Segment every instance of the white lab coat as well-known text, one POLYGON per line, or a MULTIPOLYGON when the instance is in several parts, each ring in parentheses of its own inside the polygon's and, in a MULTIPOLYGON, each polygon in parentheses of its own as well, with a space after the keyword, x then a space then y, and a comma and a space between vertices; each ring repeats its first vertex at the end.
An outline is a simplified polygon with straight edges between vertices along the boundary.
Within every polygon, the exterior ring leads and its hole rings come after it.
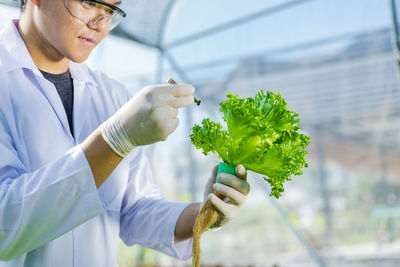
POLYGON ((0 32, 0 267, 13 266, 63 267, 80 266, 117 266, 118 235, 128 245, 139 244, 185 260, 191 257, 191 240, 173 245, 175 224, 183 209, 189 204, 173 202, 163 197, 158 188, 153 182, 149 161, 142 148, 137 148, 119 164, 102 186, 97 191, 89 165, 79 145, 84 139, 104 121, 118 110, 130 97, 123 85, 102 73, 92 69, 85 64, 70 63, 70 71, 73 79, 74 89, 73 124, 74 138, 70 132, 67 118, 63 105, 53 84, 45 79, 34 64, 16 28, 17 21, 12 22, 0 32))

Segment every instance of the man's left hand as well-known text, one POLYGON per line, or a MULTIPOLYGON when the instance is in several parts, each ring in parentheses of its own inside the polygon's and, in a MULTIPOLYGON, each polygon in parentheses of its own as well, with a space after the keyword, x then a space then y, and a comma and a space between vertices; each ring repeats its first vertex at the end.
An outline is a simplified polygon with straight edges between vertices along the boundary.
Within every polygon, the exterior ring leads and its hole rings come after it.
POLYGON ((209 228, 214 230, 221 227, 227 223, 237 215, 241 207, 245 202, 250 189, 250 185, 246 180, 247 176, 247 172, 243 165, 240 164, 235 167, 236 176, 225 173, 220 173, 218 178, 221 183, 216 183, 216 181, 218 166, 214 167, 212 174, 205 187, 204 194, 204 204, 209 198, 219 215, 217 221, 209 228))

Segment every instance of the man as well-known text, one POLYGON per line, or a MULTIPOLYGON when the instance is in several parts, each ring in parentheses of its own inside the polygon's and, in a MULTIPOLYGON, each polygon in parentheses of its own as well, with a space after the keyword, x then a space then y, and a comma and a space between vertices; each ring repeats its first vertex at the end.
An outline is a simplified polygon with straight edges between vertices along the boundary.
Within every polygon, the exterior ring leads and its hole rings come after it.
MULTIPOLYGON (((174 131, 178 124, 177 110, 193 103, 194 87, 184 84, 164 84, 147 86, 132 99, 120 83, 82 63, 86 60, 92 50, 126 14, 118 8, 120 2, 116 0, 99 1, 67 0, 29 0, 22 3, 23 12, 20 19, 12 22, 0 32, 0 256, 0 266, 52 266, 116 266, 118 236, 128 245, 139 244, 185 260, 191 257, 191 239, 194 222, 202 203, 178 203, 164 198, 156 185, 152 184, 152 175, 143 146, 164 140, 174 131)), ((204 191, 206 200, 208 196, 219 212, 219 218, 213 227, 220 227, 234 217, 245 200, 249 190, 249 184, 245 181, 246 171, 240 164, 236 169, 237 176, 223 174, 219 178, 223 184, 215 183, 216 173, 214 169, 204 191), (214 190, 226 196, 224 201, 216 197, 214 190)))

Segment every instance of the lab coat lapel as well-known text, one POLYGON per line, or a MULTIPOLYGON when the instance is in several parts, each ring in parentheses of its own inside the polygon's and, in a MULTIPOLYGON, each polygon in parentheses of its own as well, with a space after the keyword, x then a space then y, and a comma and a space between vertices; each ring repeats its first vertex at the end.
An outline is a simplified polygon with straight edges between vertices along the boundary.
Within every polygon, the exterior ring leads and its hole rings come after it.
POLYGON ((88 105, 90 105, 92 96, 90 88, 95 87, 97 83, 86 69, 82 67, 82 64, 71 61, 69 63, 69 69, 73 80, 74 86, 74 110, 73 114, 74 128, 75 142, 78 143, 85 139, 90 132, 94 130, 93 128, 94 126, 92 122, 88 122, 91 115, 88 110, 88 105))
POLYGON ((63 104, 54 85, 43 77, 39 70, 34 63, 17 29, 19 20, 13 20, 0 34, 0 40, 5 44, 5 48, 8 52, 9 55, 13 56, 8 60, 10 64, 6 64, 6 70, 7 72, 19 69, 24 69, 32 72, 34 79, 39 84, 35 84, 47 99, 58 118, 66 134, 72 139, 70 132, 67 116, 63 104))
POLYGON ((77 80, 73 79, 74 87, 74 109, 73 113, 74 129, 75 140, 80 143, 86 136, 82 137, 82 132, 85 127, 86 122, 89 115, 89 113, 86 106, 90 103, 91 95, 86 87, 87 85, 85 81, 77 80))
POLYGON ((35 74, 36 79, 38 82, 40 86, 38 87, 40 88, 52 107, 58 118, 63 128, 65 133, 73 140, 73 138, 70 132, 70 130, 67 116, 63 104, 55 86, 50 81, 46 80, 43 76, 38 73, 38 69, 35 74))

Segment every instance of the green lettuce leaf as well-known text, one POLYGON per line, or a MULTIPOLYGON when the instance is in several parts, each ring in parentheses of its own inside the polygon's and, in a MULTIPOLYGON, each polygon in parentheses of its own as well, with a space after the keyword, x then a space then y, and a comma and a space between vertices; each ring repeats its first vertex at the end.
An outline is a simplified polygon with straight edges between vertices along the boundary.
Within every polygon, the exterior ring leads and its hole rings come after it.
POLYGON ((309 137, 298 132, 300 128, 298 125, 299 115, 293 111, 289 110, 285 101, 280 93, 266 92, 261 90, 252 98, 241 98, 237 95, 227 94, 228 99, 220 104, 220 111, 224 114, 222 118, 226 123, 228 130, 224 130, 221 124, 214 122, 207 118, 202 121, 202 126, 195 125, 190 136, 192 143, 206 155, 210 153, 215 153, 225 162, 234 166, 241 164, 247 169, 269 177, 264 179, 271 185, 271 196, 279 198, 284 190, 283 183, 289 180, 292 175, 302 175, 302 167, 308 167, 305 157, 307 153, 306 148, 310 141, 309 137))

